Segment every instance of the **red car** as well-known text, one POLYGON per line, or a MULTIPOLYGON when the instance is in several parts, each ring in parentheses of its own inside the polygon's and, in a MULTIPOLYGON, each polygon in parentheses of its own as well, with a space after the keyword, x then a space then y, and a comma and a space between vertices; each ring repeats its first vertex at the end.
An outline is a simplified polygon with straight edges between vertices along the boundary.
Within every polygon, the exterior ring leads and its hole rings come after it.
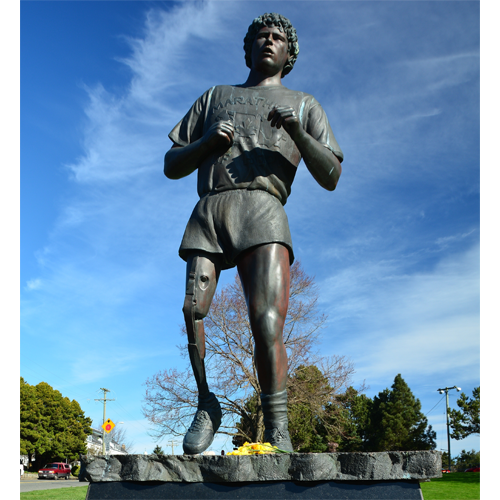
POLYGON ((71 468, 69 464, 63 463, 49 463, 43 468, 38 471, 38 478, 40 479, 44 478, 57 480, 63 477, 67 480, 70 478, 71 472, 71 468))
POLYGON ((480 468, 478 465, 477 467, 473 467, 465 470, 465 472, 480 472, 480 468))
POLYGON ((450 473, 452 472, 448 469, 442 469, 442 473, 450 473))

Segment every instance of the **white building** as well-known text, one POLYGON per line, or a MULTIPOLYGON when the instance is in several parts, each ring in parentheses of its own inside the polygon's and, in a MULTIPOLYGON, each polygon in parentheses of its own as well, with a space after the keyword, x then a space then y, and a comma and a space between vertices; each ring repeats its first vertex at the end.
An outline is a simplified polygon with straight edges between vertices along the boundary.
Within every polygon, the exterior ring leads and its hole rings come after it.
MULTIPOLYGON (((103 433, 103 429, 100 430, 92 428, 92 434, 87 437, 87 450, 88 454, 95 455, 102 455, 103 443, 102 439, 103 433)), ((125 455, 129 453, 125 450, 125 445, 121 445, 110 438, 109 444, 109 448, 108 455, 125 455)))

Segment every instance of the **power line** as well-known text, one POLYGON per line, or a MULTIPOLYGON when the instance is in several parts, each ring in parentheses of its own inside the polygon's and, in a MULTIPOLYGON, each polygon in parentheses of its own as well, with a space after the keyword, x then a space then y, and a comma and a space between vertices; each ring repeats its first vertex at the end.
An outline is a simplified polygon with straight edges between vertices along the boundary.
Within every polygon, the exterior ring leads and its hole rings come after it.
MULTIPOLYGON (((445 394, 438 402, 437 404, 432 407, 430 411, 429 409, 429 413, 428 411, 425 416, 426 416, 441 402, 446 396, 445 394)), ((455 394, 450 394, 450 397, 455 397, 455 394)))
POLYGON ((430 409, 429 412, 424 416, 427 416, 441 401, 447 396, 443 396, 436 404, 432 409, 431 407, 431 411, 430 409))
MULTIPOLYGON (((126 413, 128 417, 132 420, 136 420, 136 418, 131 415, 121 404, 117 402, 116 404, 122 411, 126 413)), ((117 396, 117 393, 114 391, 113 390, 113 395, 117 396)))
POLYGON ((166 442, 171 443, 172 453, 173 456, 174 454, 174 445, 177 445, 181 443, 173 440, 171 440, 166 442))
MULTIPOLYGON (((139 420, 138 420, 134 417, 122 406, 117 402, 116 404, 120 407, 122 411, 126 413, 129 418, 134 421, 142 427, 149 433, 151 429, 147 427, 139 420)), ((113 391, 113 393, 115 396, 117 395, 115 391, 113 391)))

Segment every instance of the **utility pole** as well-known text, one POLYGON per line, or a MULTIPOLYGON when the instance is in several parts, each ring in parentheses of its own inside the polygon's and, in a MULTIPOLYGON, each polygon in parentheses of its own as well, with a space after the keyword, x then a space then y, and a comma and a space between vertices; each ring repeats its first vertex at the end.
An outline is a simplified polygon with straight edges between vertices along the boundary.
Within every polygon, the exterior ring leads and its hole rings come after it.
POLYGON ((461 390, 461 388, 456 386, 452 386, 454 387, 446 387, 442 389, 437 389, 440 394, 446 393, 446 419, 447 431, 448 453, 448 470, 452 471, 451 470, 451 448, 450 443, 449 420, 449 400, 448 391, 454 389, 458 390, 457 391, 457 392, 461 390))
MULTIPOLYGON (((95 399, 95 401, 99 401, 103 402, 103 426, 106 421, 106 402, 109 401, 115 401, 115 399, 106 399, 106 394, 111 391, 105 388, 100 388, 100 389, 104 394, 104 398, 99 399, 95 399)), ((104 432, 105 434, 104 428, 102 428, 102 432, 103 450, 103 455, 105 455, 105 445, 104 432)))
POLYGON ((171 440, 172 454, 173 456, 174 454, 174 445, 176 445, 180 443, 173 441, 175 440, 171 440))

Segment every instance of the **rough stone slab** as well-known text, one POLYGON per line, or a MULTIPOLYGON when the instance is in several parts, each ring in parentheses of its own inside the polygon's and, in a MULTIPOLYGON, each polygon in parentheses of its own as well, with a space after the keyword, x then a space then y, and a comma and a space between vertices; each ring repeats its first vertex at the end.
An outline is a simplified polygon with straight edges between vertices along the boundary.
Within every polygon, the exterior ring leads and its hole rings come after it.
POLYGON ((317 499, 348 500, 422 500, 420 485, 416 482, 407 481, 374 483, 370 481, 358 482, 354 484, 348 481, 307 483, 301 482, 282 481, 278 482, 235 483, 189 483, 173 482, 165 483, 103 482, 89 484, 86 500, 155 500, 178 499, 187 500, 198 499, 208 500, 261 499, 265 500, 276 499, 319 500, 317 499))
POLYGON ((412 451, 410 452, 342 453, 310 453, 274 454, 247 456, 158 455, 122 455, 100 456, 81 456, 80 481, 90 481, 91 483, 121 481, 140 482, 237 483, 241 482, 284 481, 314 482, 321 481, 377 481, 420 480, 442 476, 441 469, 441 452, 433 451, 412 451))

